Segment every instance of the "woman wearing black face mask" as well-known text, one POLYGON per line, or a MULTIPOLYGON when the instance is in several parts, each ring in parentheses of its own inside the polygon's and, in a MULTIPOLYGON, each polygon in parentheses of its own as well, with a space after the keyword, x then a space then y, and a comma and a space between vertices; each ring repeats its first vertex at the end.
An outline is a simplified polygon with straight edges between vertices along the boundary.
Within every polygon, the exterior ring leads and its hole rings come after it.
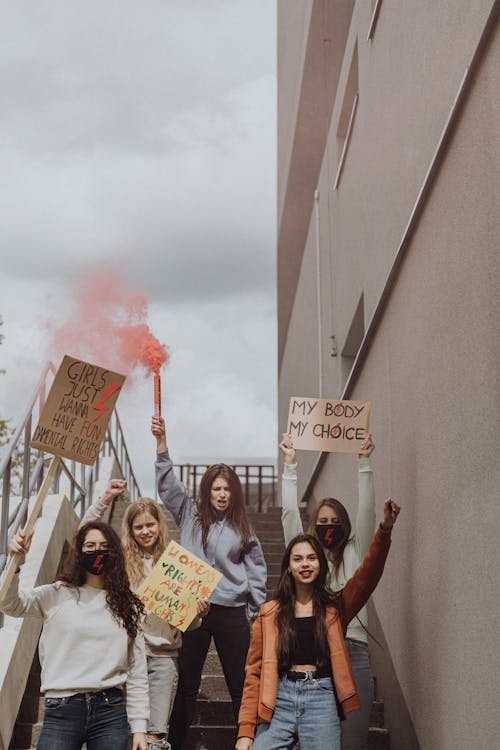
MULTIPOLYGON (((128 723, 133 736, 132 750, 147 750, 146 730, 149 711, 147 671, 144 643, 139 621, 144 607, 131 591, 119 538, 111 527, 102 522, 91 522, 83 525, 76 534, 72 564, 68 574, 60 577, 57 582, 27 591, 20 590, 18 573, 0 606, 3 612, 13 617, 34 616, 43 620, 39 649, 42 672, 42 690, 45 694, 45 716, 37 750, 80 750, 85 741, 89 750, 126 750, 128 745, 128 723), (122 692, 126 685, 126 702, 122 692)), ((11 554, 28 552, 32 534, 26 537, 21 530, 13 539, 9 547, 11 554)))
MULTIPOLYGON (((368 549, 375 529, 375 504, 373 478, 370 456, 375 448, 372 437, 369 433, 363 442, 362 451, 358 457, 358 480, 359 498, 355 532, 351 535, 351 523, 346 509, 340 501, 334 498, 325 498, 320 501, 311 515, 308 532, 317 538, 324 547, 329 566, 328 585, 334 591, 339 591, 354 574, 361 563, 368 549)), ((346 642, 361 702, 361 709, 351 712, 342 723, 342 750, 363 750, 367 748, 370 712, 373 699, 373 682, 368 651, 366 627, 367 623, 366 607, 362 607, 354 620, 349 623, 346 635, 346 642)), ((290 434, 284 434, 280 446, 285 462, 282 486, 282 521, 286 545, 296 535, 304 532, 298 506, 297 491, 297 468, 295 451, 290 434)))

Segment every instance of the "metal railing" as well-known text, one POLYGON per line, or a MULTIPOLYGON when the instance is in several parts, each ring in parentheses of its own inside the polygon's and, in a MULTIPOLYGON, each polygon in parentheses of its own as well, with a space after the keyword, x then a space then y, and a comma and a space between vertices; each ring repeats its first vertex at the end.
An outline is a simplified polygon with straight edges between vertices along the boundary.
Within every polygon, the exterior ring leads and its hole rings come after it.
MULTIPOLYGON (((246 506, 254 506, 258 512, 263 512, 270 507, 274 507, 276 503, 277 472, 275 466, 271 464, 228 464, 237 474, 242 484, 246 506)), ((179 477, 194 498, 197 494, 199 481, 210 464, 178 464, 173 466, 179 477)))
MULTIPOLYGON (((5 454, 0 465, 0 480, 2 484, 2 495, 0 513, 0 574, 3 570, 7 560, 9 542, 20 527, 26 523, 30 496, 36 495, 41 486, 52 456, 30 447, 33 428, 37 423, 56 370, 52 363, 48 363, 45 368, 33 394, 23 418, 5 450, 5 454)), ((103 458, 110 457, 114 458, 124 479, 126 479, 131 500, 135 500, 141 493, 131 463, 118 414, 114 409, 95 464, 90 466, 74 461, 61 460, 52 484, 52 492, 57 494, 60 490, 61 480, 64 475, 70 502, 80 518, 90 505, 95 482, 100 479, 100 465, 103 458)))

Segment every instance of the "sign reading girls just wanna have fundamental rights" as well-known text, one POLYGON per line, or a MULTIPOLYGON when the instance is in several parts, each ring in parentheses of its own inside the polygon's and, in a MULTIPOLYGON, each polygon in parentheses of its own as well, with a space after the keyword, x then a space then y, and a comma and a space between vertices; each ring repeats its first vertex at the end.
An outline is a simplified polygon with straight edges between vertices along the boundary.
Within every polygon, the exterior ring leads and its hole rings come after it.
POLYGON ((290 397, 287 431, 292 436, 294 447, 298 449, 351 453, 359 453, 364 439, 369 431, 370 407, 370 402, 343 400, 335 400, 319 399, 312 397, 290 397))
POLYGON ((68 458, 89 465, 93 465, 97 457, 112 412, 122 386, 125 380, 125 376, 98 366, 66 355, 63 359, 55 378, 40 416, 39 421, 31 442, 31 447, 59 456, 68 458))
POLYGON ((186 630, 197 615, 196 604, 198 600, 208 598, 222 577, 221 573, 174 541, 171 541, 150 573, 136 592, 146 609, 171 625, 182 631, 186 630))

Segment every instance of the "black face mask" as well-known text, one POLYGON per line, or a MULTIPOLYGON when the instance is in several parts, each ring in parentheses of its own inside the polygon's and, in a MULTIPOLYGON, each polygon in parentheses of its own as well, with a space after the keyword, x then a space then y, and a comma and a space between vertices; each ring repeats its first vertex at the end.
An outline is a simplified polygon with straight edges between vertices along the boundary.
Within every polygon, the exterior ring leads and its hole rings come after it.
POLYGON ((87 572, 98 576, 103 574, 109 561, 109 550, 95 550, 90 552, 84 552, 82 556, 82 562, 83 566, 87 572))
POLYGON ((343 540, 344 534, 341 524, 335 523, 337 524, 316 524, 315 527, 316 533, 318 538, 327 549, 331 549, 343 540))

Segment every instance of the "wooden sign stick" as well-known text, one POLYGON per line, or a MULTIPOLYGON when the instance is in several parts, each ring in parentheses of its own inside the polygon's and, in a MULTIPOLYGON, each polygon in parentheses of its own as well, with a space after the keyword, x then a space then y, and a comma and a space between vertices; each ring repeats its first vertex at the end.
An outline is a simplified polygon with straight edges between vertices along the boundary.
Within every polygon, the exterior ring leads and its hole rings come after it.
MULTIPOLYGON (((49 465, 49 467, 41 486, 24 530, 27 535, 31 532, 40 513, 45 499, 53 481, 61 459, 59 456, 53 456, 49 465)), ((23 556, 20 552, 10 556, 6 566, 4 575, 0 589, 0 601, 3 600, 10 586, 14 574, 23 556)))

